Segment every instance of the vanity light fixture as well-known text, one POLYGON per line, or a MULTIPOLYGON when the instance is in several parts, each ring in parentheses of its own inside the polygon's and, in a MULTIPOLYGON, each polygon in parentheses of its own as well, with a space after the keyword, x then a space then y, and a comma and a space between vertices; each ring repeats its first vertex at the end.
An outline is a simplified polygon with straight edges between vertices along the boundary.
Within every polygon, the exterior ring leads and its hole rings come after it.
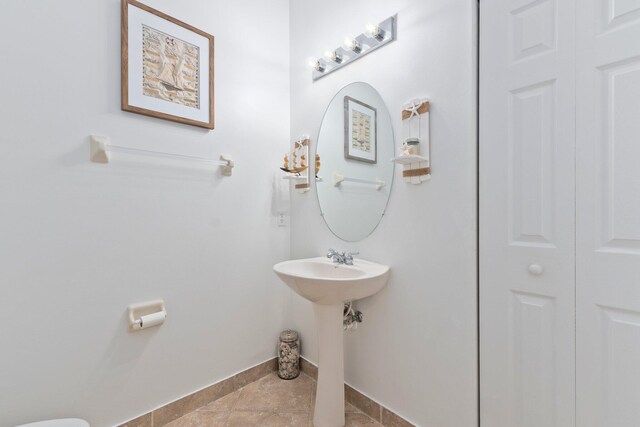
POLYGON ((365 32, 354 37, 347 37, 344 41, 343 46, 325 52, 324 58, 320 59, 313 59, 309 61, 309 65, 313 68, 312 73, 312 79, 316 80, 329 74, 389 43, 396 39, 396 22, 397 16, 394 15, 377 24, 371 23, 366 26, 367 30, 365 32))

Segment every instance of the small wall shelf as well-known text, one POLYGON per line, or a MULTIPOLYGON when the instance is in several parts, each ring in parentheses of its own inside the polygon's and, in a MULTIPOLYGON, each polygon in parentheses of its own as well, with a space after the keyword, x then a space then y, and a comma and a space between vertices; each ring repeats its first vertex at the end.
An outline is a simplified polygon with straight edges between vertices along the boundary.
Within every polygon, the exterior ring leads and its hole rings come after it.
POLYGON ((418 155, 402 155, 392 159, 393 162, 399 164, 411 164, 419 162, 428 162, 428 158, 418 155))
POLYGON ((310 177, 309 156, 309 148, 310 140, 308 136, 303 136, 294 141, 292 150, 284 156, 284 165, 280 168, 284 174, 283 179, 293 182, 295 191, 301 193, 307 193, 310 189, 310 177))
POLYGON ((301 181, 307 181, 307 177, 305 176, 299 175, 301 176, 291 175, 286 175, 282 178, 286 180, 301 181))
POLYGON ((419 155, 403 155, 390 159, 395 163, 404 165, 403 172, 403 178, 405 182, 413 184, 418 184, 422 182, 430 180, 431 178, 429 163, 428 159, 419 155))
POLYGON ((391 159, 392 162, 403 165, 402 177, 405 182, 416 185, 431 179, 430 145, 429 128, 429 118, 430 104, 427 99, 416 99, 404 105, 401 115, 402 119, 404 141, 402 148, 402 154, 391 159))

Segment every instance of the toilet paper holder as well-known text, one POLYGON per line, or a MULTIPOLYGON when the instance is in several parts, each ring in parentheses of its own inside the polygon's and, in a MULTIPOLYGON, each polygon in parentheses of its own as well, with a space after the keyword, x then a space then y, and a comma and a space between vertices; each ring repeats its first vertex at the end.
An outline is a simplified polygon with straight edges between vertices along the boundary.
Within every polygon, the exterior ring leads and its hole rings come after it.
POLYGON ((131 331, 143 330, 164 323, 167 314, 165 304, 163 300, 155 300, 155 301, 133 304, 129 305, 128 309, 129 325, 131 331))

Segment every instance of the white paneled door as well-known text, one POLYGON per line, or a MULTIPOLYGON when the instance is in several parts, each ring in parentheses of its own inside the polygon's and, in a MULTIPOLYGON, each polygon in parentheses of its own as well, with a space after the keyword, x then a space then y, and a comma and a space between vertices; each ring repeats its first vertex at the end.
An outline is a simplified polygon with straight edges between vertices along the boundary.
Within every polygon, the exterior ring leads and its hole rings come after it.
POLYGON ((481 426, 490 427, 575 427, 575 235, 575 0, 481 0, 480 5, 480 341, 481 426))
POLYGON ((480 341, 481 427, 640 427, 640 0, 481 0, 480 37, 480 341))
POLYGON ((577 424, 581 427, 640 427, 640 0, 581 0, 577 13, 577 93, 577 271, 577 424))

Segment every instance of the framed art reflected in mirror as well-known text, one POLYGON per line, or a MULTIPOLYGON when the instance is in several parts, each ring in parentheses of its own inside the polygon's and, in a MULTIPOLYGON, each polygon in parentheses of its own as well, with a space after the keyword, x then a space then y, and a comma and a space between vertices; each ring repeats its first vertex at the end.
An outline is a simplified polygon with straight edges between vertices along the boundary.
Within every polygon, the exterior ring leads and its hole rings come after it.
POLYGON ((377 163, 377 112, 375 108, 349 96, 344 96, 345 158, 374 164, 377 163))

